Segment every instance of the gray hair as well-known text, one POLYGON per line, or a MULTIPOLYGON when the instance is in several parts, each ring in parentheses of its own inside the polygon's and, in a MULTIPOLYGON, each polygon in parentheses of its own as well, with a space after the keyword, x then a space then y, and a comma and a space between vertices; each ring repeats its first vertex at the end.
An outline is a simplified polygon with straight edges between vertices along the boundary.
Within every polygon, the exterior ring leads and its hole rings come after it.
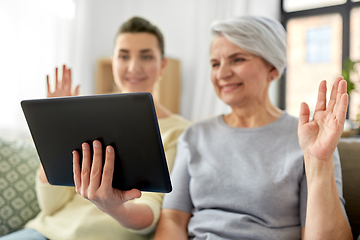
POLYGON ((211 26, 211 32, 213 36, 224 36, 231 42, 248 52, 259 56, 272 65, 277 69, 279 73, 280 78, 286 66, 287 57, 286 34, 284 27, 277 21, 268 18, 251 16, 243 16, 222 21, 216 21, 211 26))

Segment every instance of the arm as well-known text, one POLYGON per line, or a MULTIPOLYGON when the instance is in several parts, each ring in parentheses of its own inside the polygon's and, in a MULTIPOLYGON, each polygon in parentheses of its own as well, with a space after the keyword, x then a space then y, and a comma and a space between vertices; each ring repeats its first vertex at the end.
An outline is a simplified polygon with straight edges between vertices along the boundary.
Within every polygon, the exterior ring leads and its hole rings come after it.
POLYGON ((305 168, 307 180, 308 195, 306 217, 305 227, 303 229, 303 234, 302 239, 334 239, 338 240, 345 239, 352 239, 350 228, 342 209, 335 181, 333 157, 334 152, 342 133, 345 119, 348 102, 348 97, 346 93, 346 83, 341 76, 334 83, 328 106, 326 106, 326 82, 324 81, 320 84, 317 102, 313 120, 309 123, 310 111, 306 103, 302 103, 299 118, 299 124, 298 128, 299 142, 304 154, 305 168))
POLYGON ((148 227, 153 221, 153 213, 151 209, 148 205, 128 201, 141 196, 141 192, 137 189, 133 189, 129 191, 121 191, 112 187, 112 183, 114 167, 114 157, 115 159, 114 149, 110 146, 106 147, 105 163, 103 168, 102 165, 102 149, 100 141, 93 141, 94 150, 93 161, 91 164, 90 146, 85 142, 82 147, 83 154, 82 167, 80 171, 79 155, 75 150, 73 153, 73 159, 74 179, 76 191, 84 197, 93 203, 102 211, 108 214, 125 227, 137 230, 148 227))
POLYGON ((191 155, 188 147, 188 143, 185 139, 187 136, 183 135, 178 139, 177 154, 173 169, 171 174, 173 187, 173 191, 165 195, 159 222, 156 231, 155 238, 156 240, 167 239, 188 239, 188 225, 194 208, 190 193, 190 182, 191 178, 189 173, 187 164, 191 155))
POLYGON ((45 214, 50 215, 57 211, 69 201, 76 193, 73 187, 55 186, 50 185, 47 180, 46 176, 41 164, 40 165, 36 179, 36 192, 39 205, 41 209, 45 214))
MULTIPOLYGON (((62 79, 63 80, 59 81, 58 76, 58 68, 55 68, 55 88, 53 92, 50 89, 50 82, 48 74, 47 77, 47 97, 50 98, 55 97, 76 96, 79 94, 79 85, 76 87, 74 92, 72 94, 71 89, 72 82, 71 77, 71 69, 66 68, 65 64, 64 66, 63 64, 63 70, 62 79)), ((48 183, 44 170, 42 165, 40 164, 38 172, 38 176, 40 180, 41 183, 48 183)))
MULTIPOLYGON (((154 230, 159 220, 161 208, 163 200, 164 195, 163 193, 143 192, 141 198, 133 200, 134 203, 142 203, 146 204, 151 207, 153 214, 153 221, 151 225, 146 228, 136 232, 140 234, 146 234, 154 230)), ((183 126, 177 126, 176 129, 173 128, 169 130, 162 131, 162 139, 164 147, 164 150, 166 158, 169 171, 171 172, 174 165, 177 148, 177 140, 179 135, 183 132, 184 128, 183 126)))
POLYGON ((177 210, 169 209, 163 209, 160 218, 155 237, 154 239, 157 240, 167 239, 182 240, 180 239, 186 240, 188 239, 187 228, 191 215, 190 213, 177 210))
MULTIPOLYGON (((43 168, 42 164, 40 164, 36 178, 36 190, 39 203, 41 209, 47 214, 51 214, 58 210, 65 204, 73 197, 75 193, 74 189, 69 187, 53 186, 49 184, 43 168)), ((75 96, 79 94, 79 86, 76 87, 73 93, 71 91, 71 70, 67 69, 65 65, 63 65, 63 73, 62 79, 63 80, 59 81, 58 76, 58 68, 55 69, 55 88, 53 92, 51 92, 50 87, 49 76, 47 76, 47 98, 54 97, 71 96, 75 96)))

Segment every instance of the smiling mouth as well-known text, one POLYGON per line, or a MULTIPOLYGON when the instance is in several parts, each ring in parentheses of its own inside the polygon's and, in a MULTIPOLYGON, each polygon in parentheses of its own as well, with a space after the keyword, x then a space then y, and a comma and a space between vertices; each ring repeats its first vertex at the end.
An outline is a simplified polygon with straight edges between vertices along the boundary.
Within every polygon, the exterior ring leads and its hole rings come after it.
POLYGON ((130 83, 132 84, 136 84, 144 81, 146 79, 144 78, 126 78, 125 80, 130 83))
POLYGON ((237 83, 235 84, 230 84, 223 86, 221 86, 221 90, 224 92, 230 92, 238 88, 242 85, 244 84, 240 83, 237 83))

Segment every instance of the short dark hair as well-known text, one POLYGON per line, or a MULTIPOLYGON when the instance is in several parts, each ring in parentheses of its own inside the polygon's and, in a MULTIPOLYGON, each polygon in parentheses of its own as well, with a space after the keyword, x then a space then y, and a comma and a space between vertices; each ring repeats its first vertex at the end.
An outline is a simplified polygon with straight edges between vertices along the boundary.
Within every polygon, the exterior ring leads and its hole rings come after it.
POLYGON ((116 35, 116 37, 123 33, 148 33, 153 35, 157 38, 158 42, 159 50, 160 48, 162 58, 164 58, 164 38, 162 34, 158 28, 145 19, 140 17, 132 17, 124 23, 121 26, 116 35))

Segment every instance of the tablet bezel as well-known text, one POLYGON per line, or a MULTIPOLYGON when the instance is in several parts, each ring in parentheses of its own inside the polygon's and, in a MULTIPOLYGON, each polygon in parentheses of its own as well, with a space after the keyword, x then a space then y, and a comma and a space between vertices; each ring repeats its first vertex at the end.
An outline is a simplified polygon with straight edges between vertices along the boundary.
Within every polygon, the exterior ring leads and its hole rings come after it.
POLYGON ((115 150, 115 165, 113 183, 113 187, 122 190, 128 190, 136 188, 142 191, 169 193, 172 188, 159 128, 154 105, 151 93, 121 93, 115 94, 39 99, 23 100, 21 105, 40 159, 50 185, 74 186, 72 166, 72 151, 76 150, 81 154, 81 143, 86 142, 90 143, 97 138, 102 144, 104 154, 106 145, 112 145, 115 150))

